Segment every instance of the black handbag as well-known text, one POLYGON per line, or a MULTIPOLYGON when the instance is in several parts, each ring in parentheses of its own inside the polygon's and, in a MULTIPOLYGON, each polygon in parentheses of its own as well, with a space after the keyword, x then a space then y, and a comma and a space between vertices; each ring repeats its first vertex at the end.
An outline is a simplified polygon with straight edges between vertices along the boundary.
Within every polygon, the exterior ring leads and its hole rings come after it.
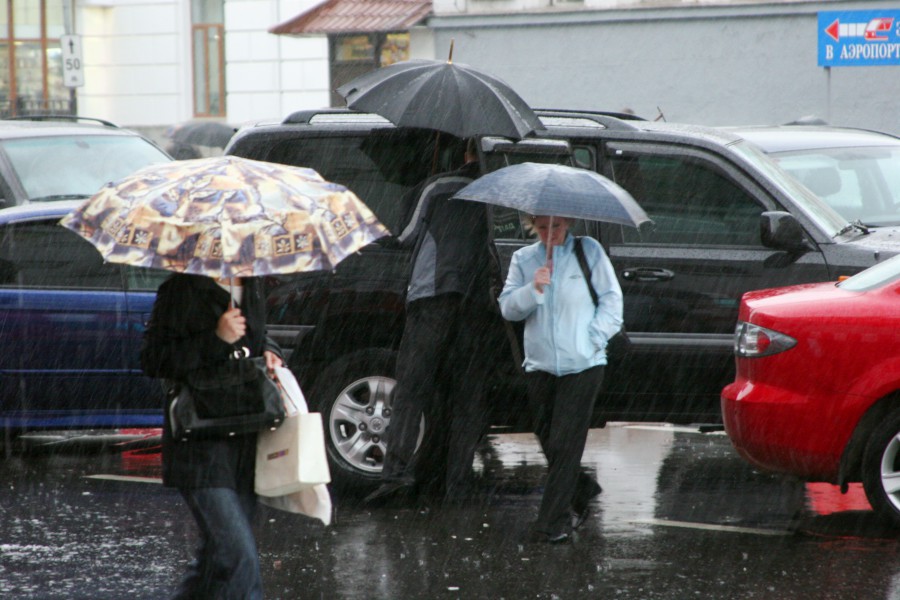
POLYGON ((211 368, 200 369, 189 374, 186 382, 182 384, 170 406, 170 419, 174 438, 182 440, 195 439, 225 438, 278 427, 285 418, 284 404, 277 383, 268 376, 264 357, 230 360, 211 368))
MULTIPOLYGON (((608 340, 606 348, 606 355, 609 362, 616 361, 622 358, 630 349, 631 342, 623 323, 623 325, 620 330, 608 340)), ((581 243, 581 238, 576 236, 574 242, 574 250, 595 307, 599 305, 599 300, 598 295, 591 282, 591 272, 586 259, 581 243)))

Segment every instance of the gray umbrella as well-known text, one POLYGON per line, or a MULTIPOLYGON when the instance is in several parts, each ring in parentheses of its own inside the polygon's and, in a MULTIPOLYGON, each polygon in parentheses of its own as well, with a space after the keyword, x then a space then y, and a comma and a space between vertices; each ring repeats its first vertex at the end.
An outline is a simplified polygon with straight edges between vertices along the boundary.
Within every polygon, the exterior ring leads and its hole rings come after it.
POLYGON ((504 82, 473 67, 448 61, 422 60, 411 60, 393 64, 358 77, 336 90, 347 100, 347 107, 380 115, 398 126, 431 129, 466 138, 481 135, 496 135, 518 139, 536 130, 545 129, 538 117, 519 95, 504 82))
POLYGON ((617 184, 593 171, 563 165, 526 162, 505 167, 480 177, 459 191, 454 197, 458 199, 477 201, 516 209, 532 215, 566 217, 602 221, 637 227, 651 220, 629 193, 617 184))

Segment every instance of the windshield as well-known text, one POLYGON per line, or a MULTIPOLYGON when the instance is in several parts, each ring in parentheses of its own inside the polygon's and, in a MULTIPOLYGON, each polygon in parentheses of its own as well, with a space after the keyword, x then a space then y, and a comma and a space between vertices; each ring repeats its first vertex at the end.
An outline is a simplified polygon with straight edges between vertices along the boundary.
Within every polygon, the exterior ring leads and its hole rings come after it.
POLYGON ((900 143, 895 147, 878 146, 873 147, 829 148, 794 151, 771 154, 781 166, 826 202, 849 221, 857 221, 870 226, 887 226, 900 224, 900 143))
POLYGON ((848 221, 813 193, 806 187, 801 184, 768 155, 764 153, 753 145, 743 140, 731 145, 732 148, 752 163, 758 169, 767 175, 770 181, 779 187, 781 191, 791 197, 801 210, 831 236, 836 236, 847 227, 848 221))
POLYGON ((839 287, 848 291, 863 291, 879 287, 896 280, 900 277, 900 255, 898 255, 886 260, 871 267, 839 283, 839 287))
POLYGON ((0 147, 7 155, 28 199, 32 201, 39 201, 91 196, 107 183, 119 179, 148 164, 167 162, 171 160, 167 155, 147 140, 137 136, 106 136, 85 135, 79 136, 40 137, 2 141, 0 147))

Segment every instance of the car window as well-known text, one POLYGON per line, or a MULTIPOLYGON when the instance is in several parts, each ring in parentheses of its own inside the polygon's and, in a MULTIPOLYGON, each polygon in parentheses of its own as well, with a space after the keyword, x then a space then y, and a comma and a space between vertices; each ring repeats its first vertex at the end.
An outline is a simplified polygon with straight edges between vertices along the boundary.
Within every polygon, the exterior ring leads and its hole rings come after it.
POLYGON ((59 226, 56 222, 34 222, 8 225, 0 229, 0 287, 91 289, 121 290, 122 284, 120 266, 104 262, 99 252, 88 242, 76 234, 59 226))
POLYGON ((900 278, 900 256, 894 256, 838 283, 838 287, 850 291, 864 291, 880 287, 894 281, 900 278))
MULTIPOLYGON (((498 206, 491 206, 494 240, 524 241, 530 244, 538 240, 537 236, 528 229, 525 218, 525 214, 517 210, 498 206)), ((573 220, 569 227, 569 232, 577 236, 585 235, 587 228, 586 220, 573 220)))
POLYGON ((839 213, 791 175, 771 156, 764 153, 753 144, 743 140, 730 146, 731 150, 749 162, 753 168, 762 174, 785 194, 790 197, 795 207, 815 223, 827 235, 836 236, 846 229, 848 221, 839 213))
POLYGON ((6 140, 0 143, 0 148, 7 156, 29 200, 39 201, 73 197, 89 197, 107 183, 119 179, 148 164, 167 162, 171 159, 151 143, 138 136, 110 136, 85 135, 79 136, 39 137, 6 140))
POLYGON ((129 266, 125 266, 125 278, 128 291, 148 291, 155 292, 164 281, 173 274, 171 271, 129 266))
POLYGON ((695 157, 624 152, 617 152, 608 159, 613 179, 631 193, 652 220, 653 227, 640 229, 623 228, 625 243, 692 245, 760 246, 759 217, 764 209, 740 187, 710 164, 695 157))
POLYGON ((435 158, 434 151, 435 132, 390 130, 384 133, 368 132, 355 136, 291 139, 274 144, 264 155, 252 158, 316 169, 326 180, 344 185, 360 197, 386 227, 395 235, 399 234, 412 214, 416 198, 410 193, 417 184, 430 176, 432 162, 437 172, 448 170, 450 164, 458 163, 461 151, 460 142, 448 138, 435 158), (422 160, 423 156, 433 157, 433 160, 422 160))
POLYGON ((773 154, 780 165, 849 221, 859 221, 868 225, 900 225, 898 214, 900 207, 900 148, 882 147, 827 148, 786 152, 773 154))
MULTIPOLYGON (((485 161, 488 173, 506 166, 528 162, 556 164, 560 163, 593 170, 595 164, 593 148, 586 146, 577 146, 572 149, 571 156, 555 154, 500 152, 490 153, 485 156, 485 161)), ((530 243, 536 240, 536 236, 529 233, 523 220, 524 215, 517 210, 499 206, 491 206, 494 240, 524 240, 530 243)), ((571 223, 569 230, 575 235, 584 235, 586 230, 586 223, 582 219, 571 223)))

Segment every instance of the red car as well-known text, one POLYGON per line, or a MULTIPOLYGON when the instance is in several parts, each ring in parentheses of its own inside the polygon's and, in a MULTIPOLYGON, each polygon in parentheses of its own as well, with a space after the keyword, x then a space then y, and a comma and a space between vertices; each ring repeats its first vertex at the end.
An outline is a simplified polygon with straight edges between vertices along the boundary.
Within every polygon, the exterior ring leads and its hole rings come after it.
POLYGON ((736 380, 723 389, 721 404, 726 431, 740 455, 761 469, 795 475, 805 480, 839 484, 845 492, 849 483, 861 481, 872 508, 900 525, 900 256, 885 261, 839 283, 809 284, 751 292, 743 296, 735 334, 736 380))

